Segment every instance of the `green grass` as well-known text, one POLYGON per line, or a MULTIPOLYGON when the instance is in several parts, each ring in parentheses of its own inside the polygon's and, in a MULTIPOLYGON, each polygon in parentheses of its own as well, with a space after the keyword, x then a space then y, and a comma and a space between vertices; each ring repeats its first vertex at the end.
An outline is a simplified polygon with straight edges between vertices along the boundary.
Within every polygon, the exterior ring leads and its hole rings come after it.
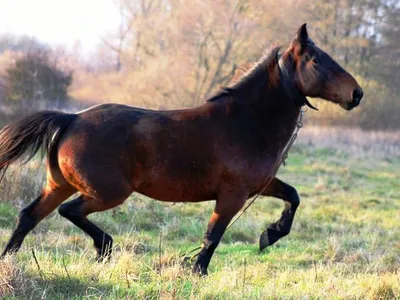
MULTIPOLYGON (((51 299, 113 298, 166 299, 266 299, 270 298, 355 299, 400 299, 400 293, 400 158, 357 157, 332 149, 320 149, 307 146, 295 146, 291 151, 287 166, 280 169, 279 177, 296 187, 302 199, 291 234, 262 253, 258 254, 258 237, 267 224, 278 219, 283 207, 281 200, 261 197, 225 235, 211 262, 208 277, 202 278, 192 275, 189 268, 180 263, 179 255, 200 244, 214 203, 186 204, 165 204, 135 194, 123 205, 111 211, 94 215, 90 218, 113 235, 115 242, 114 256, 108 264, 96 264, 92 242, 78 229, 55 213, 43 221, 27 238, 20 252, 0 263, 0 299, 36 299, 41 297, 51 299), (35 252, 40 267, 35 262, 31 249, 35 252), (161 253, 158 247, 161 235, 161 253)), ((0 202, 0 247, 4 247, 14 225, 21 203, 4 202, 0 202)))

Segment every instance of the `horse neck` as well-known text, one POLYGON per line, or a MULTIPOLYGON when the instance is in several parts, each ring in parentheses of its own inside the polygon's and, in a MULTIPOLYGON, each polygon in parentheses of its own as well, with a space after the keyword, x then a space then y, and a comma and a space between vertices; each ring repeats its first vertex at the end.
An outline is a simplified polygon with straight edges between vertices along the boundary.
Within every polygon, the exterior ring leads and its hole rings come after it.
POLYGON ((301 108, 292 101, 294 100, 281 91, 276 91, 268 95, 267 94, 263 100, 261 97, 259 108, 254 107, 255 111, 254 115, 256 115, 261 126, 267 137, 273 137, 285 144, 290 138, 297 124, 301 108))
MULTIPOLYGON (((237 96, 236 100, 240 106, 246 107, 246 109, 263 129, 267 131, 268 136, 276 136, 281 137, 290 136, 295 128, 300 111, 301 106, 304 102, 305 97, 300 94, 293 81, 295 75, 293 70, 286 67, 283 69, 279 62, 278 55, 275 61, 271 61, 268 65, 261 67, 257 67, 254 71, 253 76, 248 77, 252 79, 241 84, 241 88, 237 92, 237 96)), ((290 59, 286 58, 287 62, 290 59)))

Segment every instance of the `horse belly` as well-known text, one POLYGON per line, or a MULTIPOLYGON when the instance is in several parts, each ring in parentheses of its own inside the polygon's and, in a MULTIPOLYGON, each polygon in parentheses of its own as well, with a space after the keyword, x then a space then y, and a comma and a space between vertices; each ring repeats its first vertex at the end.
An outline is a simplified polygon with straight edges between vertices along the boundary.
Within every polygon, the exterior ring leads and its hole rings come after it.
POLYGON ((135 190, 137 192, 157 200, 169 202, 198 202, 211 200, 216 198, 216 194, 213 188, 212 183, 207 180, 200 181, 184 180, 176 180, 167 177, 157 180, 153 180, 150 182, 142 184, 135 190))
POLYGON ((139 160, 145 163, 139 163, 139 167, 135 168, 134 178, 140 178, 136 191, 152 198, 163 201, 176 202, 194 202, 205 201, 215 199, 220 177, 220 167, 208 149, 203 146, 187 140, 169 142, 163 147, 147 147, 146 151, 137 151, 138 157, 147 157, 139 160), (192 146, 197 144, 197 147, 192 146))

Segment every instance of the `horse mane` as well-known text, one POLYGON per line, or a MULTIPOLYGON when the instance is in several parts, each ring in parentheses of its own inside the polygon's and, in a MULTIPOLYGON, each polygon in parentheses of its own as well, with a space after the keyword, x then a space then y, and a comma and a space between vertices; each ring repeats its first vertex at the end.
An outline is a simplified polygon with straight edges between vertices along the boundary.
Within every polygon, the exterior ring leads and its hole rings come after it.
POLYGON ((273 68, 278 62, 278 54, 281 47, 275 47, 270 50, 266 52, 258 62, 254 64, 246 64, 245 67, 238 70, 237 71, 231 80, 230 84, 229 84, 216 94, 207 100, 207 102, 213 102, 225 97, 230 96, 246 94, 253 93, 252 88, 262 86, 270 82, 274 82, 277 80, 276 76, 278 75, 272 73, 273 68))

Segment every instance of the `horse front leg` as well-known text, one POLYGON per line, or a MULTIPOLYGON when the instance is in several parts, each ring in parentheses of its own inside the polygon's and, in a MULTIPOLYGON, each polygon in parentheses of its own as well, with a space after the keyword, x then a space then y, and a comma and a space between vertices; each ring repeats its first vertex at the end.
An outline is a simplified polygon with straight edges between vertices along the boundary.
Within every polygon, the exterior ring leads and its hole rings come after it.
POLYGON ((218 245, 225 231, 231 220, 243 206, 247 198, 244 193, 234 193, 233 195, 230 193, 223 196, 224 197, 219 196, 216 205, 215 209, 208 224, 208 228, 205 234, 203 244, 195 264, 193 268, 193 272, 202 275, 207 275, 207 269, 214 252, 218 245))
POLYGON ((283 237, 289 234, 295 214, 296 210, 300 203, 300 199, 297 192, 295 188, 275 177, 271 182, 267 189, 261 194, 264 196, 269 196, 278 198, 283 200, 285 204, 285 207, 279 220, 270 224, 269 225, 266 230, 263 231, 260 237, 259 243, 260 251, 273 244, 278 240, 283 237))

